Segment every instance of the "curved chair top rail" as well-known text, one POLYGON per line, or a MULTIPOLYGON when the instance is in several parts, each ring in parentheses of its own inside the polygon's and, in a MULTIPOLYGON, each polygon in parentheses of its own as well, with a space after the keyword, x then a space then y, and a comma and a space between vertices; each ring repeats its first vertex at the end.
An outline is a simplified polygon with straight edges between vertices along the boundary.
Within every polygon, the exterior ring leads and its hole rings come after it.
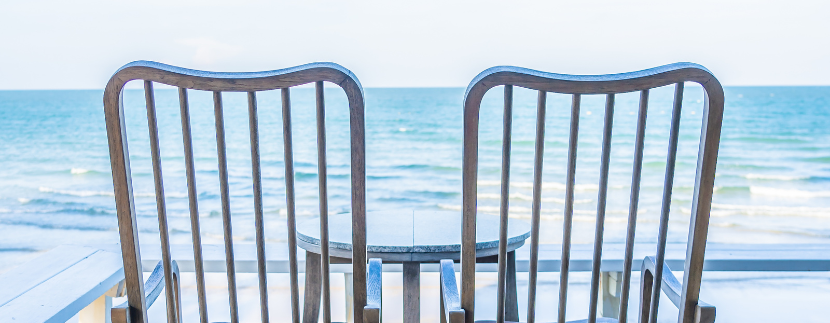
POLYGON ((128 81, 141 79, 188 89, 211 91, 236 92, 250 92, 271 90, 292 87, 319 81, 327 81, 338 85, 346 90, 357 90, 362 94, 363 90, 361 84, 353 73, 339 64, 325 62, 311 63, 283 69, 257 72, 212 72, 183 68, 150 61, 136 61, 125 65, 118 69, 111 78, 106 87, 106 93, 113 92, 118 93, 128 81))
POLYGON ((696 82, 702 85, 710 95, 715 95, 718 91, 722 97, 722 90, 718 81, 710 71, 701 65, 693 63, 675 63, 634 72, 602 75, 575 75, 551 73, 513 66, 498 66, 490 68, 480 73, 472 80, 465 93, 465 102, 469 102, 474 98, 480 99, 490 88, 502 85, 513 85, 541 91, 569 94, 610 94, 631 92, 654 88, 686 81, 696 82))

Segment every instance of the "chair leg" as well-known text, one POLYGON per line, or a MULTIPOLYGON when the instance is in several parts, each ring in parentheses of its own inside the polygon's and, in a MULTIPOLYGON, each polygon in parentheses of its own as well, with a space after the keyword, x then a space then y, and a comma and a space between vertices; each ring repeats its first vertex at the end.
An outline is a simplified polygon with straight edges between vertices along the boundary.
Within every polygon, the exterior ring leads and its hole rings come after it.
POLYGON ((322 288, 321 283, 322 279, 321 268, 321 255, 310 252, 306 252, 305 290, 304 296, 303 317, 303 323, 318 323, 321 298, 321 294, 322 288))
MULTIPOLYGON (((439 322, 442 323, 447 323, 445 310, 444 301, 444 293, 442 287, 439 287, 440 307, 440 313, 439 311, 440 317, 439 322)), ((439 278, 439 281, 443 281, 443 279, 439 278)), ((440 277, 440 273, 439 276, 440 277)))
POLYGON ((507 252, 506 285, 506 294, 505 321, 519 322, 519 318, 518 301, 516 275, 516 258, 515 251, 507 252))
POLYGON ((640 323, 648 323, 650 314, 651 306, 651 299, 653 291, 653 276, 651 272, 643 269, 641 276, 640 305, 640 323))
POLYGON ((601 272, 600 281, 600 291, 599 296, 601 301, 599 308, 599 315, 603 317, 619 319, 620 315, 621 290, 622 272, 601 272))

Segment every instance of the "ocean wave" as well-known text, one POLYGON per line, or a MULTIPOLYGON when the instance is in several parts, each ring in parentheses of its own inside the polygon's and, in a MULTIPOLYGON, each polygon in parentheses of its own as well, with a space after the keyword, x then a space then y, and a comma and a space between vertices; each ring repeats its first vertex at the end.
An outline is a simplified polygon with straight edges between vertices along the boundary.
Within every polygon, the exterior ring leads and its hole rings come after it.
MULTIPOLYGON (((188 195, 185 191, 184 193, 180 192, 165 192, 165 197, 168 198, 187 198, 188 195)), ((155 193, 138 193, 140 194, 136 194, 136 196, 149 197, 155 197, 155 193)))
POLYGON ((456 197, 462 194, 459 192, 436 191, 426 190, 408 190, 405 195, 415 195, 430 198, 438 198, 442 199, 456 197))
MULTIPOLYGON (((786 235, 794 235, 811 237, 828 238, 830 235, 814 232, 805 231, 794 229, 767 229, 748 226, 740 223, 730 222, 722 222, 710 222, 710 227, 717 227, 743 231, 755 232, 779 235, 785 234, 786 235)), ((736 241, 736 243, 745 243, 745 241, 736 241)))
MULTIPOLYGON (((166 192, 165 190, 164 194, 165 198, 187 198, 189 194, 185 193, 172 192, 166 192)), ((140 193, 134 193, 134 197, 151 197, 155 198, 156 194, 155 193, 147 192, 142 193, 138 192, 140 193)), ((109 195, 114 196, 114 193, 109 195)))
POLYGON ((399 175, 366 175, 367 180, 382 180, 399 179, 403 176, 399 175))
POLYGON ((79 168, 71 168, 70 173, 73 174, 82 174, 89 173, 90 171, 89 169, 79 168))
POLYGON ((809 191, 794 189, 783 189, 768 187, 754 186, 750 186, 750 193, 756 195, 774 196, 781 197, 809 198, 822 197, 830 197, 830 191, 809 191))
MULTIPOLYGON (((508 211, 510 218, 520 218, 529 219, 532 213, 532 209, 528 207, 511 206, 508 211)), ((574 220, 583 221, 596 221, 596 210, 573 210, 573 216, 574 220)), ((540 208, 541 217, 545 219, 564 219, 564 209, 552 209, 540 208)), ((608 216, 611 214, 628 214, 628 210, 620 209, 611 209, 606 211, 606 221, 613 222, 627 221, 627 216, 608 216)), ((496 215, 500 214, 500 206, 478 206, 478 212, 486 214, 496 215)), ((442 209, 461 211, 462 205, 446 204, 438 204, 437 206, 442 209)), ((648 209, 639 209, 638 214, 646 213, 648 209)))
POLYGON ((104 224, 100 225, 86 225, 82 223, 71 223, 41 222, 37 222, 29 220, 19 219, 0 219, 0 223, 10 225, 28 226, 46 229, 59 230, 68 230, 91 231, 110 231, 117 230, 117 227, 111 227, 104 224))
POLYGON ((20 203, 35 208, 20 209, 12 211, 15 213, 35 213, 42 214, 65 213, 76 213, 92 215, 112 214, 112 215, 116 214, 116 210, 96 207, 90 207, 83 203, 54 201, 47 199, 37 199, 17 198, 20 203))
MULTIPOLYGON (((724 194, 722 193, 741 192, 745 192, 750 190, 750 187, 744 186, 717 186, 713 187, 713 192, 724 194)), ((687 186, 686 189, 692 190, 695 188, 692 186, 687 186)))
MULTIPOLYGON (((527 195, 519 193, 512 193, 508 195, 510 199, 517 200, 532 201, 532 196, 527 195)), ((498 194, 481 193, 477 195, 479 199, 500 199, 502 195, 498 194)), ((542 197, 541 200, 543 202, 551 202, 561 204, 565 204, 565 199, 559 198, 546 197, 542 197)), ((575 199, 573 204, 581 204, 590 203, 594 201, 591 199, 575 199)))
POLYGON ((71 190, 59 190, 46 187, 39 187, 40 192, 76 196, 82 197, 99 196, 114 196, 114 193, 110 191, 95 191, 77 190, 79 191, 71 190))
MULTIPOLYGON (((101 191, 79 190, 61 190, 45 187, 39 187, 40 192, 57 194, 75 196, 81 197, 104 196, 114 196, 114 192, 110 191, 101 191)), ((170 198, 184 198, 188 197, 187 193, 171 193, 165 192, 165 197, 170 198)), ((156 197, 155 193, 134 193, 134 197, 156 197)))
MULTIPOLYGON (((556 182, 542 182, 542 188, 546 189, 558 190, 563 191, 568 187, 564 184, 556 182)), ((598 190, 598 185, 594 184, 574 184, 574 191, 593 191, 598 190)), ((511 182, 510 185, 511 187, 524 188, 533 188, 533 182, 511 182)), ((501 186, 501 181, 478 180, 478 186, 501 186)))
MULTIPOLYGON (((799 206, 795 207, 781 206, 749 205, 737 205, 713 203, 710 215, 718 217, 737 215, 760 216, 795 216, 818 217, 826 217, 830 218, 830 208, 814 207, 805 207, 799 206)), ((683 212, 691 212, 691 210, 684 208, 683 212)))
MULTIPOLYGON (((300 216, 309 217, 315 215, 315 213, 311 211, 307 210, 295 210, 295 216, 300 216)), ((288 214, 288 210, 284 208, 280 208, 277 213, 281 216, 287 216, 288 214)), ((329 211, 330 215, 336 214, 339 212, 330 212, 329 211)))
POLYGON ((738 136, 740 137, 723 138, 732 141, 740 142, 763 143, 778 144, 799 143, 809 143, 809 141, 803 138, 797 137, 775 136, 738 136))
POLYGON ((752 174, 751 173, 742 176, 748 179, 774 180, 789 181, 808 179, 811 177, 809 176, 794 176, 782 175, 760 174, 752 174))
POLYGON ((452 166, 442 166, 438 165, 420 164, 407 164, 403 165, 398 165, 390 167, 394 169, 415 170, 424 170, 445 171, 460 171, 462 167, 452 166))
POLYGON ((820 163, 826 163, 830 162, 830 156, 825 156, 823 157, 815 157, 805 158, 804 160, 806 161, 820 163))
POLYGON ((115 215, 117 214, 115 210, 111 210, 93 207, 85 208, 81 207, 79 208, 65 208, 54 210, 46 211, 40 213, 73 213, 91 215, 115 215))

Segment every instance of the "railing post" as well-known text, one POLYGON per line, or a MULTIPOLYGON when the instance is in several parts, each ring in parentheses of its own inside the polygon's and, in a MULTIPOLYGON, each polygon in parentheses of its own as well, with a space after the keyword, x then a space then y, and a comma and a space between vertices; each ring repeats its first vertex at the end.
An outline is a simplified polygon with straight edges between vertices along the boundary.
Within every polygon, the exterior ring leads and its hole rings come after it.
POLYGON ((622 272, 601 272, 600 279, 600 292, 599 294, 601 307, 599 309, 599 316, 618 319, 620 315, 620 302, 622 291, 621 287, 622 277, 622 272))
POLYGON ((118 293, 123 287, 123 281, 114 286, 78 313, 79 323, 111 323, 112 298, 122 296, 118 293))

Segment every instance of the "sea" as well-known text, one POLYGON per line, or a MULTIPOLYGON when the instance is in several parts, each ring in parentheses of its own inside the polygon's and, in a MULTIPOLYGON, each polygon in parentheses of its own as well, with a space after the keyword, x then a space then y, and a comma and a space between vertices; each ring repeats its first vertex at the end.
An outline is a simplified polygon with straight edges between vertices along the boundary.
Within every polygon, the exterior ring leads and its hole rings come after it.
MULTIPOLYGON (((61 244, 115 244, 119 242, 101 90, 0 91, 0 273, 61 244)), ((725 88, 726 101, 708 239, 709 243, 830 243, 830 87, 729 87, 725 88)), ((404 213, 413 210, 461 210, 462 106, 464 88, 365 88, 367 210, 404 213)), ((661 204, 674 86, 650 91, 636 242, 656 242, 661 204)), ((266 243, 286 242, 286 209, 281 100, 279 90, 258 93, 258 108, 266 243)), ((178 93, 175 89, 159 87, 155 92, 167 209, 172 243, 190 243, 190 227, 178 93)), ((224 93, 231 215, 235 242, 254 242, 254 222, 251 160, 246 95, 241 93, 224 93)), ((211 92, 189 91, 199 210, 204 243, 222 243, 222 233, 216 136, 211 92)), ((583 96, 579 119, 573 243, 590 243, 594 240, 605 96, 583 96)), ((562 243, 562 234, 571 96, 548 94, 543 176, 541 243, 562 243)), ((639 93, 617 94, 614 112, 605 240, 607 244, 624 242, 631 186, 639 93)), ((684 96, 668 237, 669 242, 682 243, 687 239, 703 109, 703 89, 688 83, 684 96)), ((125 113, 135 205, 141 239, 158 239, 159 233, 143 89, 129 89, 124 91, 125 113)), ((319 215, 314 88, 304 87, 291 90, 297 217, 310 218, 319 215)), ((511 221, 528 221, 530 217, 536 120, 536 91, 515 88, 509 206, 511 221)), ((350 211, 349 114, 344 92, 337 87, 325 88, 329 214, 350 211)), ((480 113, 478 212, 498 215, 502 147, 503 91, 496 87, 485 96, 480 113)), ((818 280, 830 287, 830 276, 818 280)))

